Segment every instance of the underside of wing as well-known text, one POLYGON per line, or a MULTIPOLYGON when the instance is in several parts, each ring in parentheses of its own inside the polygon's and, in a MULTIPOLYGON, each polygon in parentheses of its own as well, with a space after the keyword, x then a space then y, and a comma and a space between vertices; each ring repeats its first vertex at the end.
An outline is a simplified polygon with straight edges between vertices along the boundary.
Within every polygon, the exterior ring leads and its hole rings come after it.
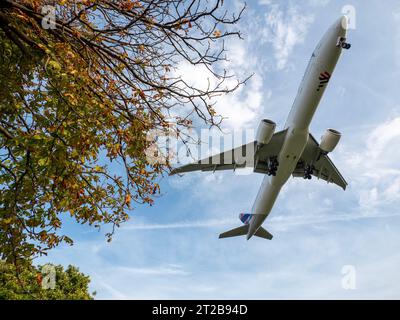
POLYGON ((208 171, 225 170, 229 170, 238 168, 251 167, 253 166, 254 155, 256 146, 256 142, 251 142, 231 150, 215 155, 205 158, 194 163, 189 164, 173 169, 170 174, 173 175, 173 174, 189 172, 196 171, 208 171))
POLYGON ((170 175, 181 173, 196 171, 207 171, 230 170, 235 170, 236 168, 255 167, 255 172, 263 172, 264 162, 267 162, 269 158, 273 157, 278 155, 283 143, 286 131, 281 131, 274 134, 268 144, 261 145, 254 141, 230 150, 205 158, 194 163, 189 164, 176 168, 171 171, 170 175))
POLYGON ((299 177, 304 177, 307 167, 311 168, 310 173, 314 176, 318 178, 326 181, 329 183, 333 183, 339 186, 345 190, 347 185, 347 183, 339 171, 335 166, 331 160, 328 155, 322 154, 318 143, 314 137, 310 134, 307 144, 292 176, 299 177))

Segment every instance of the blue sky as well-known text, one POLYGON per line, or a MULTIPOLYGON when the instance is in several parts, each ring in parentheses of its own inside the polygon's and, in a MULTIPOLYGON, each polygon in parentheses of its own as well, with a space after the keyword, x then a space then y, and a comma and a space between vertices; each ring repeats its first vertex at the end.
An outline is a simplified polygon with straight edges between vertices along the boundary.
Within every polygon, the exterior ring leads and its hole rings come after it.
MULTIPOLYGON (((338 187, 315 180, 291 179, 282 191, 274 208, 264 225, 274 236, 272 242, 257 238, 246 241, 244 237, 218 240, 219 233, 240 225, 238 213, 250 211, 263 176, 256 174, 242 175, 228 171, 215 173, 193 173, 182 176, 165 177, 161 182, 162 194, 153 207, 141 206, 132 211, 131 220, 118 230, 112 243, 106 243, 103 232, 93 231, 90 227, 67 225, 67 231, 75 240, 74 247, 62 246, 37 261, 76 265, 92 279, 91 290, 96 290, 99 299, 309 299, 400 298, 400 179, 400 93, 398 89, 400 72, 400 3, 396 1, 345 1, 313 0, 296 1, 250 0, 239 27, 244 32, 245 41, 233 40, 228 43, 230 61, 227 66, 240 76, 255 73, 248 83, 235 93, 218 101, 217 111, 228 117, 223 126, 226 130, 256 128, 261 118, 273 119, 281 130, 292 104, 311 53, 324 32, 342 13, 343 5, 353 5, 356 14, 355 29, 348 31, 352 49, 343 53, 309 130, 319 138, 327 128, 334 128, 344 133, 341 142, 331 157, 350 185, 345 192, 338 187), (347 291, 342 286, 342 267, 351 265, 355 271, 355 288, 347 291)), ((191 70, 183 65, 181 75, 200 85, 205 77, 203 70, 191 70)), ((230 6, 240 6, 240 1, 233 1, 230 6)))

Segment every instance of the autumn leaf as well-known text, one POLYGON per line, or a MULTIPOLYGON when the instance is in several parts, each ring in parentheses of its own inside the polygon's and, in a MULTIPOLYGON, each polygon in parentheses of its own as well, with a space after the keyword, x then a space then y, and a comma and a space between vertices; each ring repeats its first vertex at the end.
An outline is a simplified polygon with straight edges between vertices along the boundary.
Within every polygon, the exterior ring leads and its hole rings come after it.
POLYGON ((43 285, 42 284, 42 275, 39 271, 37 274, 36 272, 36 281, 39 286, 43 285))
POLYGON ((129 194, 128 193, 125 197, 125 206, 126 204, 129 208, 130 207, 131 199, 131 195, 129 194))
POLYGON ((214 36, 218 38, 219 37, 221 36, 221 32, 219 30, 215 30, 213 33, 214 36))

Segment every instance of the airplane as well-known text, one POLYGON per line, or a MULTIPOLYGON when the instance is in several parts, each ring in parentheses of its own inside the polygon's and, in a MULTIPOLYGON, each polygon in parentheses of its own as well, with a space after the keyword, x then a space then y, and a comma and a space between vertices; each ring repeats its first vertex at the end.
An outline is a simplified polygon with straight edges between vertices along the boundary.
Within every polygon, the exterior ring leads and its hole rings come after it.
POLYGON ((346 38, 349 20, 346 16, 341 16, 326 32, 313 52, 300 85, 298 92, 282 131, 275 132, 276 123, 268 119, 263 119, 258 128, 255 141, 231 150, 173 169, 170 175, 200 170, 205 171, 228 170, 247 167, 253 167, 254 172, 265 174, 264 178, 250 213, 242 213, 238 216, 244 225, 220 234, 218 238, 225 238, 246 235, 248 241, 253 235, 270 240, 274 236, 261 226, 271 211, 274 204, 282 187, 288 180, 290 176, 311 179, 313 175, 318 178, 337 185, 345 190, 348 184, 328 156, 336 147, 341 137, 341 133, 333 129, 327 129, 319 144, 309 131, 310 123, 329 82, 343 49, 349 49, 351 45, 346 42, 346 38), (241 161, 244 152, 249 150, 253 150, 250 160, 247 156, 245 161, 241 161))

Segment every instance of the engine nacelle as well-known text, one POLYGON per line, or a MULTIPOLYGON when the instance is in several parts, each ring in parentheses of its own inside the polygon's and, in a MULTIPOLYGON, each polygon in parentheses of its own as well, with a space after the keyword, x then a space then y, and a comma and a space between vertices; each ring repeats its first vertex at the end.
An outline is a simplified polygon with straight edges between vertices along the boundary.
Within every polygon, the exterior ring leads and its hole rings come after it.
POLYGON ((276 125, 276 123, 268 119, 263 119, 260 124, 257 131, 256 140, 259 144, 268 144, 272 137, 275 131, 276 125))
POLYGON ((341 137, 341 133, 333 129, 327 129, 327 130, 323 136, 321 137, 321 141, 320 146, 319 146, 323 153, 328 153, 333 151, 337 145, 341 137))

